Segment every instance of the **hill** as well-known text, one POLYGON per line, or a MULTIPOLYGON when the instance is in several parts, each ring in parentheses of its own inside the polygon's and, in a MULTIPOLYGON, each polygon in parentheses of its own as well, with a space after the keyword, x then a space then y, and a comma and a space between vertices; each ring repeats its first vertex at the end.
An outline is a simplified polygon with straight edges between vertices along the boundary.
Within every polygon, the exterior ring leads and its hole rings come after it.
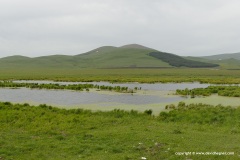
POLYGON ((233 58, 229 58, 231 59, 216 60, 210 62, 217 63, 223 68, 233 70, 231 69, 235 70, 233 69, 238 69, 239 71, 240 67, 240 60, 235 59, 233 58))
POLYGON ((75 56, 80 60, 81 58, 81 62, 84 62, 84 67, 88 67, 90 66, 94 68, 126 68, 147 67, 173 67, 167 63, 149 56, 148 57, 148 53, 156 50, 152 49, 149 49, 146 47, 138 45, 125 45, 127 46, 117 47, 107 46, 98 48, 86 53, 75 56))
POLYGON ((220 60, 231 59, 235 59, 240 60, 240 53, 231 53, 227 54, 223 54, 208 56, 203 56, 202 58, 208 59, 211 60, 220 60))
POLYGON ((150 56, 160 59, 163 61, 168 63, 173 66, 178 67, 183 67, 198 68, 202 68, 207 67, 205 68, 212 67, 217 67, 220 65, 216 64, 215 64, 203 62, 193 60, 189 60, 179 56, 172 54, 161 52, 153 52, 149 53, 150 56))
POLYGON ((1 58, 1 60, 12 62, 22 60, 27 60, 31 59, 31 58, 19 55, 14 55, 16 56, 12 56, 1 58))
POLYGON ((183 66, 192 68, 196 67, 200 68, 211 67, 215 67, 219 65, 189 60, 187 60, 184 58, 173 54, 161 52, 141 45, 135 44, 129 44, 121 47, 107 46, 100 47, 85 53, 76 55, 75 56, 59 55, 45 56, 34 58, 25 57, 21 56, 16 56, 8 57, 0 59, 0 67, 5 68, 12 68, 17 67, 30 68, 166 68, 181 67, 183 66), (151 55, 157 52, 158 56, 151 55), (168 58, 166 61, 166 56, 168 58))
POLYGON ((233 69, 240 69, 240 60, 232 58, 226 59, 213 60, 204 58, 202 57, 183 57, 186 59, 197 61, 209 63, 219 64, 220 66, 220 68, 228 69, 232 70, 233 69))
POLYGON ((40 68, 59 67, 72 67, 73 65, 73 60, 72 62, 73 57, 72 56, 58 55, 54 55, 52 56, 46 56, 34 58, 25 57, 21 56, 15 56, 7 57, 0 59, 0 67, 3 68, 40 68))
POLYGON ((129 48, 142 49, 155 50, 151 48, 150 48, 137 44, 129 44, 127 45, 122 46, 119 48, 129 48))

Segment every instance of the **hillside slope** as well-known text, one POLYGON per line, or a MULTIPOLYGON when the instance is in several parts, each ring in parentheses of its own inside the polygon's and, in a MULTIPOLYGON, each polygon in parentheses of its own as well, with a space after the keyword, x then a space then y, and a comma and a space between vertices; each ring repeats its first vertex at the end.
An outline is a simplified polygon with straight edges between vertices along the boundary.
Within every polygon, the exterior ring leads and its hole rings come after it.
POLYGON ((219 64, 220 66, 220 68, 227 69, 240 69, 240 60, 232 58, 226 59, 216 60, 212 60, 200 57, 183 57, 186 59, 197 61, 209 63, 219 64))
POLYGON ((240 53, 231 53, 227 54, 223 54, 208 56, 203 56, 202 58, 208 59, 211 60, 220 60, 231 59, 235 59, 240 60, 240 53))
POLYGON ((208 67, 216 67, 217 65, 213 64, 187 60, 185 58, 172 54, 157 51, 157 50, 136 44, 131 44, 120 47, 106 46, 100 47, 85 53, 73 56, 61 55, 41 56, 43 57, 32 58, 20 56, 16 56, 8 57, 0 59, 0 67, 5 68, 57 68, 61 69, 62 68, 168 68, 185 66, 186 67, 197 67, 201 68, 208 67), (148 53, 157 53, 159 56, 153 56, 148 53), (166 57, 170 57, 170 61, 165 59, 166 57), (178 65, 180 61, 182 64, 178 65))
POLYGON ((76 56, 79 61, 84 62, 84 66, 86 67, 90 66, 96 68, 126 68, 147 67, 173 67, 167 63, 149 56, 147 54, 155 50, 151 49, 143 48, 139 48, 133 47, 135 48, 123 47, 118 47, 120 48, 114 47, 101 47, 99 48, 86 53, 82 54, 76 56))
POLYGON ((149 55, 158 59, 162 59, 161 60, 168 63, 173 66, 178 67, 182 67, 199 68, 204 68, 213 67, 217 67, 220 65, 216 64, 215 64, 203 62, 192 60, 186 59, 182 57, 172 54, 161 52, 152 52, 150 53, 149 54, 149 55))
POLYGON ((229 58, 231 59, 216 60, 210 61, 213 63, 218 63, 222 68, 229 69, 238 69, 239 71, 240 67, 240 60, 235 59, 233 58, 229 58))

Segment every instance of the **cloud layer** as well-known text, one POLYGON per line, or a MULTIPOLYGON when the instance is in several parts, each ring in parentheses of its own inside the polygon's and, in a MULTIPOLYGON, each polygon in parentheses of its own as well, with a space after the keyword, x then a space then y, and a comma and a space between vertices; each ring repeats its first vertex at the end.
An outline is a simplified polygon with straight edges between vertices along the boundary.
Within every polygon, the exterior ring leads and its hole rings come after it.
POLYGON ((1 57, 15 55, 23 55, 33 57, 52 54, 79 54, 104 45, 120 46, 131 43, 136 43, 140 44, 163 51, 175 53, 181 55, 186 55, 197 56, 236 52, 240 52, 240 32, 239 28, 240 24, 240 1, 236 0, 190 0, 148 0, 82 0, 12 0, 10 1, 0 1, 0 52, 1 57))

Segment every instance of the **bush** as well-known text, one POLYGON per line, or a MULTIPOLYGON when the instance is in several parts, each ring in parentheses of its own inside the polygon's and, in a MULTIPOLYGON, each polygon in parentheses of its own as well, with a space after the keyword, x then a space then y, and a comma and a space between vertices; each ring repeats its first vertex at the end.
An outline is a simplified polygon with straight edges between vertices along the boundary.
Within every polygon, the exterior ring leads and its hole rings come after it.
POLYGON ((148 115, 152 115, 152 110, 150 108, 149 110, 145 110, 144 113, 148 115))
POLYGON ((185 103, 181 102, 175 108, 171 107, 172 108, 168 107, 170 111, 168 112, 161 112, 159 115, 159 119, 163 121, 172 122, 180 122, 193 123, 204 124, 225 125, 232 125, 236 124, 237 125, 240 120, 240 107, 236 108, 229 107, 225 107, 221 105, 216 106, 201 104, 192 104, 186 105, 185 103))

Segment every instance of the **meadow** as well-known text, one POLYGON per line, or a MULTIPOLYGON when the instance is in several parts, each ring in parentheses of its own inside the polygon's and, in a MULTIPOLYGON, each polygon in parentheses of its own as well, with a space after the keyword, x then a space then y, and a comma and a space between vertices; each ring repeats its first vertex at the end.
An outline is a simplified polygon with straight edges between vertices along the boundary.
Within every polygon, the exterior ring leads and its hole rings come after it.
POLYGON ((146 110, 143 114, 136 111, 129 111, 115 110, 107 112, 98 111, 94 112, 88 110, 76 109, 67 110, 45 105, 31 106, 28 104, 12 104, 8 102, 0 102, 0 157, 5 160, 12 159, 54 159, 117 159, 157 159, 200 159, 239 159, 240 123, 239 119, 240 115, 240 108, 223 107, 222 105, 214 106, 199 104, 191 104, 187 105, 182 102, 175 106, 171 105, 166 107, 166 111, 156 116, 151 115, 151 110, 146 110), (234 155, 200 155, 208 152, 234 152, 234 155), (199 153, 194 155, 188 153, 193 152, 199 153), (183 153, 183 155, 178 154, 183 153))
POLYGON ((159 68, 153 69, 154 68, 143 69, 135 69, 127 68, 123 69, 119 68, 113 69, 80 69, 60 68, 56 69, 50 68, 43 68, 21 68, 17 69, 5 68, 0 68, 0 80, 44 80, 67 81, 78 81, 82 82, 97 81, 123 82, 131 82, 150 83, 163 82, 161 83, 172 82, 193 82, 197 81, 203 83, 226 84, 236 84, 240 83, 240 74, 239 70, 203 69, 176 68, 168 69, 163 69, 159 68))

